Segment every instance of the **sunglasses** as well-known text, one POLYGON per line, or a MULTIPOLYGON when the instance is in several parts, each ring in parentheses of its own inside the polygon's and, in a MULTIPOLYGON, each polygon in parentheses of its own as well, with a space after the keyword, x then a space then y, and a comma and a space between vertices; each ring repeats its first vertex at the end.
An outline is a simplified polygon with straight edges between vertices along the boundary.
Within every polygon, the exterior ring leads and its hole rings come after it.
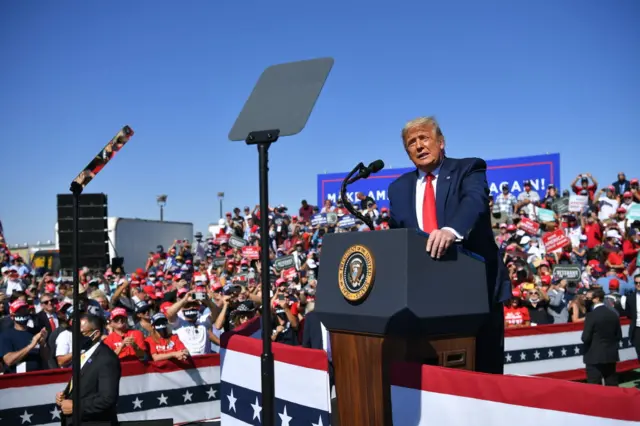
POLYGON ((116 323, 122 323, 127 322, 127 319, 124 317, 119 316, 115 318, 112 321, 116 323))
POLYGON ((42 301, 39 303, 46 305, 48 305, 52 303, 52 300, 44 300, 46 301, 42 301))

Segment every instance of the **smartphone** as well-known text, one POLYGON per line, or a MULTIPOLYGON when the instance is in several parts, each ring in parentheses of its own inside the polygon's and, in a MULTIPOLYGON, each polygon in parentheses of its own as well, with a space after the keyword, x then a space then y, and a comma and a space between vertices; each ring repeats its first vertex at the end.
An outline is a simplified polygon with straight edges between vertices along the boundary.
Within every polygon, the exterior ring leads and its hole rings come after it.
POLYGON ((196 294, 195 292, 195 300, 199 300, 200 301, 205 300, 205 294, 201 292, 197 292, 196 294))
POLYGON ((282 301, 285 300, 285 295, 283 293, 279 293, 278 296, 278 300, 282 301))

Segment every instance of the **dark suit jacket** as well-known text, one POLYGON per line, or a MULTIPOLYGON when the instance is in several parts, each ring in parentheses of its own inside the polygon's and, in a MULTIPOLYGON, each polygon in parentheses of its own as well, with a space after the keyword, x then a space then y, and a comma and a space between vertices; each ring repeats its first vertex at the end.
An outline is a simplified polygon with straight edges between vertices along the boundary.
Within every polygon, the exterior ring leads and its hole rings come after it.
POLYGON ((36 316, 37 320, 37 324, 36 329, 39 330, 43 327, 46 328, 48 336, 49 335, 51 335, 52 331, 48 316, 47 315, 44 311, 40 311, 36 316))
POLYGON ((623 192, 629 191, 630 187, 630 181, 626 180, 623 182, 616 180, 616 181, 612 183, 612 185, 615 189, 615 193, 621 196, 623 192))
MULTIPOLYGON (((439 171, 436 192, 436 205, 438 228, 451 227, 463 237, 461 244, 464 248, 481 256, 485 259, 487 270, 487 282, 489 294, 495 304, 511 298, 511 288, 508 272, 496 244, 491 226, 489 203, 489 191, 486 174, 486 164, 484 160, 476 158, 455 159, 451 158, 444 158, 439 171)), ((415 170, 401 176, 390 185, 388 192, 391 216, 390 224, 391 228, 418 228, 418 220, 416 210, 416 186, 419 171, 415 170)))
POLYGON ((590 312, 586 316, 582 336, 582 340, 584 344, 583 355, 583 362, 586 364, 601 364, 614 363, 619 361, 619 341, 623 338, 620 324, 620 320, 616 312, 602 304, 590 312))
MULTIPOLYGON (((119 384, 121 376, 121 366, 118 357, 108 346, 101 342, 93 354, 86 362, 81 371, 81 400, 82 422, 105 422, 114 426, 118 425, 116 404, 119 396, 119 384)), ((66 426, 72 425, 72 416, 62 416, 61 425, 66 426)), ((68 393, 68 387, 64 390, 70 400, 74 397, 68 393)))
POLYGON ((638 309, 635 291, 634 293, 627 295, 625 306, 626 315, 630 320, 629 330, 628 337, 632 342, 634 337, 636 326, 638 309))

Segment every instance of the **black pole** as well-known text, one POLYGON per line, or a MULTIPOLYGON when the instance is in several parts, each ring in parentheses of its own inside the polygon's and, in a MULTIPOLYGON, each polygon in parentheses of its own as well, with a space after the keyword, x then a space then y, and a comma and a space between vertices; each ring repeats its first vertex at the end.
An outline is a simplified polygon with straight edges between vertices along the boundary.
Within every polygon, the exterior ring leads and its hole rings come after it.
POLYGON ((219 199, 219 210, 220 218, 223 218, 223 199, 221 196, 219 199))
POLYGON ((160 220, 162 223, 163 219, 163 205, 160 205, 160 220))
POLYGON ((79 278, 80 258, 79 215, 79 201, 83 188, 81 185, 74 181, 71 185, 71 189, 73 196, 73 256, 72 260, 73 274, 73 296, 72 341, 72 399, 73 405, 72 420, 74 425, 81 425, 81 401, 80 397, 81 393, 80 375, 81 367, 80 328, 79 278))
POLYGON ((258 143, 259 159, 259 181, 260 205, 261 263, 262 313, 262 331, 263 351, 261 359, 262 387, 262 425, 267 426, 273 426, 275 418, 274 401, 275 394, 274 377, 274 361, 271 344, 271 337, 272 333, 270 293, 271 289, 270 278, 269 244, 268 177, 268 150, 271 143, 258 143))

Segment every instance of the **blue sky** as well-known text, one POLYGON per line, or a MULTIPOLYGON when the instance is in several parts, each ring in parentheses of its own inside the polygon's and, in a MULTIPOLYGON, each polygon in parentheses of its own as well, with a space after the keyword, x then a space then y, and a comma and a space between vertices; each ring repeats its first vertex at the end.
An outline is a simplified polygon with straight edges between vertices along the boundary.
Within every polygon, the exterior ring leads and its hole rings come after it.
POLYGON ((9 244, 53 239, 57 193, 66 192, 73 177, 125 123, 137 132, 131 141, 85 190, 108 193, 110 216, 157 218, 156 194, 167 193, 166 220, 192 221, 199 231, 218 219, 217 191, 225 191, 225 209, 258 203, 257 151, 252 147, 226 140, 229 130, 264 67, 277 63, 324 56, 334 56, 336 63, 305 130, 297 136, 282 139, 271 148, 270 202, 297 206, 302 198, 316 200, 316 174, 349 170, 355 163, 380 158, 393 167, 409 166, 398 135, 404 122, 417 116, 436 114, 447 137, 447 154, 453 157, 477 156, 489 159, 560 151, 564 187, 578 173, 590 171, 603 182, 611 182, 619 169, 635 176, 640 175, 637 151, 640 129, 640 2, 632 0, 518 1, 313 1, 118 1, 8 2, 0 3, 0 54, 4 62, 0 74, 0 126, 4 183, 1 187, 0 215, 9 244))

